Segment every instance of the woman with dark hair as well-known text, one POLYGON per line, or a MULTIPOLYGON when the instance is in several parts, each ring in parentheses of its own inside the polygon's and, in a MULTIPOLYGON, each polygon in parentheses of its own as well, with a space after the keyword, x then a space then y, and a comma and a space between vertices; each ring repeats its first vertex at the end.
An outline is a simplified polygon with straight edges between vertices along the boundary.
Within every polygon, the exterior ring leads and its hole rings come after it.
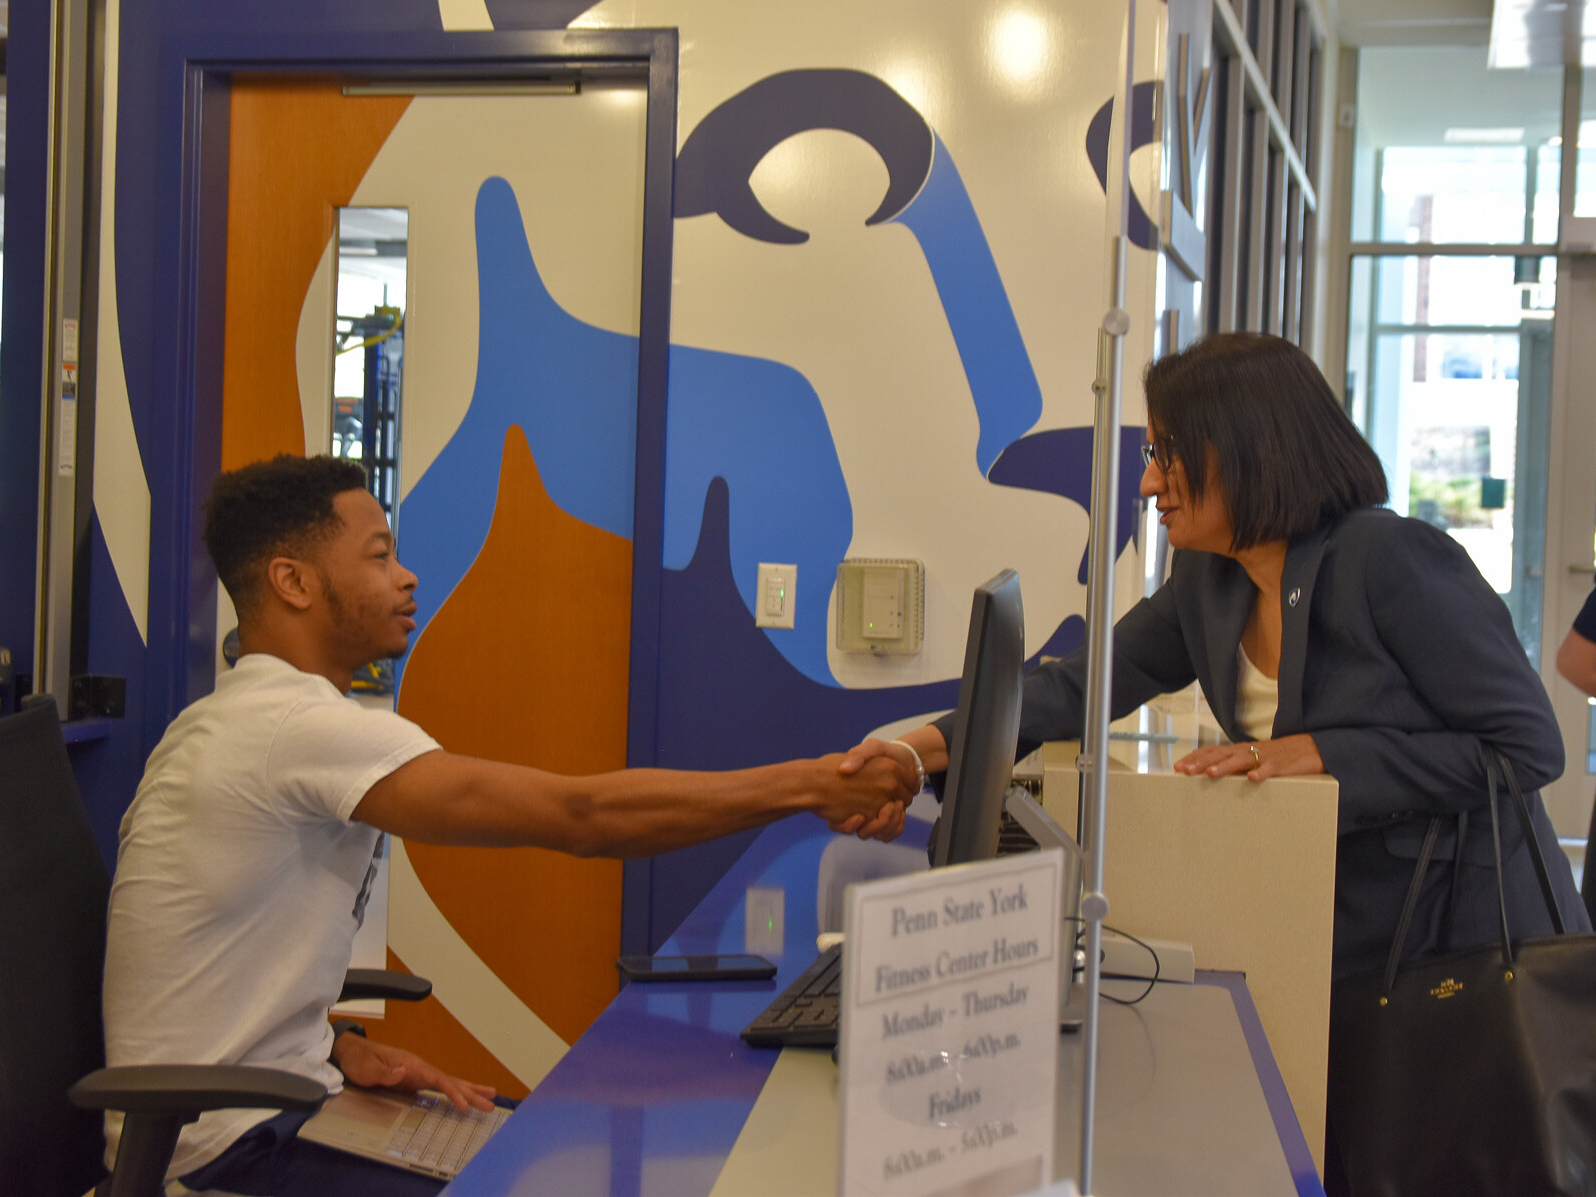
MULTIPOLYGON (((1111 707, 1116 719, 1156 696, 1199 682, 1229 743, 1200 747, 1174 765, 1182 773, 1262 779, 1329 772, 1340 785, 1332 975, 1338 978, 1383 966, 1431 816, 1484 812, 1487 746, 1504 753, 1528 793, 1539 840, 1550 848, 1558 842, 1535 792, 1563 771, 1563 743, 1546 693, 1516 636, 1506 607, 1453 538, 1425 523, 1381 509, 1388 492, 1382 468, 1309 358, 1290 342, 1258 334, 1215 335, 1153 364, 1144 377, 1149 424, 1141 492, 1155 502, 1174 554, 1170 581, 1120 619, 1115 631, 1111 707)), ((1457 832, 1451 819, 1438 842, 1407 940, 1410 957, 1496 941, 1497 911, 1489 817, 1467 819, 1448 943, 1442 940, 1457 832)), ((1027 676, 1019 731, 1022 755, 1046 740, 1079 738, 1084 725, 1086 664, 1084 649, 1027 676)), ((1551 933, 1520 827, 1510 816, 1502 821, 1505 892, 1514 936, 1551 933)), ((886 744, 871 739, 851 751, 843 769, 888 751, 933 773, 945 768, 952 721, 950 716, 886 744)), ((1549 863, 1569 930, 1589 929, 1566 859, 1553 850, 1549 863)))

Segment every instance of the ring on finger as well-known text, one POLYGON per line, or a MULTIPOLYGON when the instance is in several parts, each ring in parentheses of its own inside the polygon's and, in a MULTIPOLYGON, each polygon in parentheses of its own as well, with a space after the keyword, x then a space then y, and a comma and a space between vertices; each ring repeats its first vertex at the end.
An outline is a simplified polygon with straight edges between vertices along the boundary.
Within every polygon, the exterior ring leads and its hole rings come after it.
POLYGON ((1261 766, 1262 762, 1259 750, 1256 744, 1249 744, 1247 747, 1253 758, 1256 766, 1261 766))

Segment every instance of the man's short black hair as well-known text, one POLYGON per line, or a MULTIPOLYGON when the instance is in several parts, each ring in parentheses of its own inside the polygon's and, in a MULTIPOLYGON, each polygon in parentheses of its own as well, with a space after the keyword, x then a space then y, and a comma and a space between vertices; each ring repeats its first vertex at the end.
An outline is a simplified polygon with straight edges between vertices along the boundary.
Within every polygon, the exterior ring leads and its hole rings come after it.
POLYGON ((1144 380, 1148 417, 1155 435, 1171 437, 1192 497, 1200 499, 1209 483, 1207 448, 1215 450, 1219 487, 1226 500, 1236 550, 1275 540, 1291 540, 1358 509, 1385 504, 1389 491, 1381 461, 1351 421, 1313 361, 1298 346, 1278 337, 1252 333, 1213 334, 1148 366, 1144 380))
POLYGON ((218 476, 205 510, 204 542, 220 578, 241 615, 257 602, 262 566, 275 555, 307 556, 317 543, 335 533, 341 522, 333 504, 337 494, 366 488, 366 473, 358 463, 326 456, 307 457, 281 455, 218 476))

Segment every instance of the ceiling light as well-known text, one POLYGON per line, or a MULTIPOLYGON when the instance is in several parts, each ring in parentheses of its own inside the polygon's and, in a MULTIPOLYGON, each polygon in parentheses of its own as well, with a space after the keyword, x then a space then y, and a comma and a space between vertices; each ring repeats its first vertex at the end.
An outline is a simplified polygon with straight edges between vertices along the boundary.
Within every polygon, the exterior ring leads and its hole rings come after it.
POLYGON ((1525 131, 1524 127, 1460 127, 1446 129, 1443 138, 1444 142, 1449 144, 1502 145, 1519 144, 1523 142, 1525 131))

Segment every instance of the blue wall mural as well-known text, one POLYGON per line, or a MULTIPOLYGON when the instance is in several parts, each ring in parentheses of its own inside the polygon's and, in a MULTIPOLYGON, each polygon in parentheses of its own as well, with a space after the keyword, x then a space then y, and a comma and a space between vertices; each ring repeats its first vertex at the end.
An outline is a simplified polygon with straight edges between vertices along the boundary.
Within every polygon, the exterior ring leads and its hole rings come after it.
MULTIPOLYGON (((677 191, 679 217, 715 213, 754 239, 796 246, 808 236, 766 214, 747 183, 755 164, 793 131, 846 124, 881 150, 893 179, 887 198, 868 223, 889 219, 909 227, 924 252, 965 370, 980 427, 976 464, 996 484, 1055 494, 1089 504, 1092 429, 1057 429, 1024 437, 1042 411, 1041 392, 978 216, 948 150, 885 82, 857 72, 802 71, 766 79, 715 109, 685 142, 677 191), (909 198, 902 212, 892 208, 893 191, 909 198)), ((447 446, 414 487, 401 512, 406 557, 426 565, 427 585, 418 590, 418 633, 440 607, 478 553, 492 519, 497 479, 484 469, 511 424, 522 425, 552 499, 572 516, 624 538, 631 538, 637 340, 592 326, 566 313, 547 291, 528 247, 522 214, 508 182, 494 177, 479 189, 476 217, 480 312, 477 380, 467 416, 447 446)), ((853 528, 847 486, 820 398, 803 374, 779 362, 676 345, 671 352, 663 560, 667 569, 685 569, 700 540, 700 519, 713 481, 727 487, 729 572, 748 622, 759 561, 794 562, 804 577, 829 578, 846 554, 853 528)), ((836 686, 827 658, 827 605, 807 602, 791 632, 767 638, 787 664, 811 681, 836 686)), ((1119 549, 1135 534, 1136 477, 1122 478, 1119 549)), ((1124 433, 1131 458, 1141 430, 1124 433)))
POLYGON ((497 464, 507 427, 522 426, 550 499, 573 517, 628 540, 632 538, 638 339, 604 330, 570 316, 549 294, 532 259, 519 205, 508 182, 492 177, 479 188, 475 216, 480 307, 477 379, 468 412, 453 437, 407 496, 399 516, 405 556, 423 568, 425 584, 417 589, 417 637, 466 573, 488 535, 498 490, 497 464))
POLYGON ((781 222, 765 209, 750 186, 754 170, 770 150, 795 134, 818 129, 840 130, 858 136, 879 153, 889 172, 889 186, 880 204, 865 224, 874 225, 902 212, 919 192, 932 166, 934 137, 923 117, 884 80, 861 71, 812 69, 783 72, 764 78, 716 106, 690 133, 678 154, 674 212, 679 219, 713 212, 743 236, 775 244, 797 245, 806 242, 810 234, 781 222))
MULTIPOLYGON (((677 346, 670 357, 660 681, 662 764, 715 768, 843 747, 878 724, 953 703, 953 682, 856 692, 837 685, 826 662, 825 603, 803 604, 797 629, 774 639, 752 626, 754 564, 761 560, 796 561, 808 577, 827 577, 850 545, 855 515, 821 397, 807 378, 785 362, 677 346), (792 467, 775 481, 752 465, 776 448, 792 467)), ((190 550, 169 534, 171 509, 185 503, 196 451, 169 381, 181 373, 170 332, 180 315, 180 130, 162 117, 180 109, 184 79, 170 67, 173 49, 244 34, 274 39, 284 62, 319 57, 329 38, 349 34, 399 36, 415 56, 443 39, 436 0, 293 0, 268 7, 236 0, 123 0, 120 13, 115 289, 121 315, 121 345, 133 423, 153 502, 150 650, 141 645, 98 529, 91 544, 91 669, 129 677, 130 716, 112 744, 79 753, 85 785, 106 796, 96 829, 106 845, 164 717, 164 695, 150 692, 151 721, 141 719, 146 692, 136 681, 184 648, 186 625, 174 615, 196 600, 162 564, 190 550)), ((900 223, 917 238, 960 358, 979 425, 973 460, 990 483, 1089 501, 1090 428, 1036 429, 1044 400, 999 269, 954 156, 921 114, 883 80, 861 71, 806 70, 777 72, 724 99, 685 135, 678 157, 677 217, 720 219, 739 234, 775 245, 800 245, 808 235, 763 211, 748 184, 755 165, 775 144, 805 129, 842 129, 867 141, 886 163, 889 186, 867 224, 900 223)), ((423 627, 472 563, 490 524, 496 480, 480 463, 496 460, 506 426, 522 425, 552 499, 576 518, 629 538, 633 511, 631 454, 637 363, 637 340, 586 324, 560 308, 541 281, 510 186, 493 178, 481 185, 476 214, 481 331, 475 391, 464 424, 407 498, 401 519, 406 553, 426 569, 419 600, 423 627)), ((28 68, 46 25, 47 0, 12 0, 12 120, 28 126, 12 134, 5 326, 8 343, 37 344, 39 328, 21 300, 38 291, 43 212, 25 199, 44 185, 34 122, 42 129, 44 75, 28 68)), ((27 412, 16 396, 38 395, 37 355, 7 351, 1 444, 9 460, 26 460, 27 412)), ((487 0, 498 29, 561 27, 589 6, 577 0, 487 0)), ((32 488, 8 471, 0 502, 5 544, 22 545, 33 534, 32 488)), ((655 893, 694 902, 703 880, 664 862, 655 893)), ((0 610, 9 628, 31 624, 24 588, 9 583, 0 610)), ((1134 534, 1135 471, 1122 478, 1119 548, 1134 534)), ((1072 618, 1053 631, 1044 651, 1057 654, 1080 643, 1080 620, 1072 618)), ((1081 147, 1095 165, 1106 152, 1106 115, 1081 147)), ((1152 127, 1138 87, 1134 137, 1152 127)), ((32 579, 31 549, 11 577, 32 579)))
MULTIPOLYGON (((1159 83, 1149 81, 1135 84, 1132 95, 1131 151, 1156 143, 1157 138, 1156 106, 1159 94, 1159 83)), ((1104 102, 1092 118, 1086 134, 1086 152, 1100 187, 1107 191, 1108 162, 1114 101, 1110 99, 1104 102)), ((1145 250, 1154 251, 1158 250, 1158 234, 1153 222, 1137 196, 1133 193, 1129 196, 1128 235, 1131 243, 1145 250)))

